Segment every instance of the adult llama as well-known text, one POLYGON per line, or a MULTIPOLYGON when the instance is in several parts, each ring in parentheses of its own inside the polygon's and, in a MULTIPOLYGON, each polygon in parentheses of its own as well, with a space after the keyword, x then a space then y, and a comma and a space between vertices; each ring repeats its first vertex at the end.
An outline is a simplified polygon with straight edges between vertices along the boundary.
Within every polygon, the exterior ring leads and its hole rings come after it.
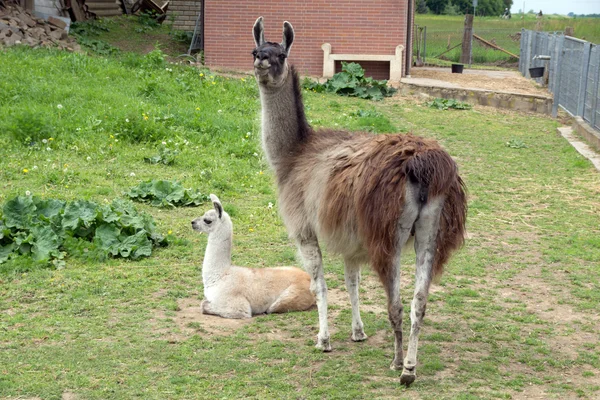
POLYGON ((255 76, 259 86, 262 109, 262 143, 268 162, 275 172, 279 195, 279 209, 289 234, 296 242, 306 270, 311 276, 311 287, 316 295, 319 318, 319 328, 316 347, 325 351, 331 351, 327 317, 327 287, 324 277, 319 241, 325 243, 328 250, 341 255, 345 264, 345 280, 352 308, 352 341, 367 340, 360 317, 358 296, 361 266, 368 263, 377 272, 387 295, 388 317, 395 335, 395 349, 391 369, 402 370, 401 384, 410 385, 416 376, 418 338, 425 312, 429 289, 432 279, 440 275, 452 252, 464 243, 467 204, 464 185, 454 161, 435 140, 402 134, 384 135, 331 130, 314 130, 308 123, 305 115, 298 74, 287 61, 294 39, 294 29, 288 21, 283 22, 283 43, 265 41, 263 18, 259 17, 252 28, 256 47, 253 52, 255 76), (403 247, 413 235, 416 254, 415 289, 410 311, 411 327, 406 358, 403 357, 402 330, 402 303, 400 297, 400 258, 403 247))

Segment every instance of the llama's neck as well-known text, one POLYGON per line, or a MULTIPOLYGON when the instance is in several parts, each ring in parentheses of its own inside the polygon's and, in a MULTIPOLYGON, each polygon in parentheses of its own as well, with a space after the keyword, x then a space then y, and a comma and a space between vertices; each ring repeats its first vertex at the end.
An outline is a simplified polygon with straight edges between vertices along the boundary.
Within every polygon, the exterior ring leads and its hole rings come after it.
POLYGON ((230 230, 226 232, 215 232, 209 235, 208 241, 204 258, 202 272, 203 284, 205 288, 214 285, 228 271, 231 266, 231 255, 233 235, 232 231, 230 230))
POLYGON ((305 141, 310 131, 310 127, 305 116, 298 76, 294 69, 290 67, 285 81, 282 87, 274 89, 259 84, 262 109, 262 144, 269 163, 278 172, 287 159, 297 151, 301 143, 305 141))

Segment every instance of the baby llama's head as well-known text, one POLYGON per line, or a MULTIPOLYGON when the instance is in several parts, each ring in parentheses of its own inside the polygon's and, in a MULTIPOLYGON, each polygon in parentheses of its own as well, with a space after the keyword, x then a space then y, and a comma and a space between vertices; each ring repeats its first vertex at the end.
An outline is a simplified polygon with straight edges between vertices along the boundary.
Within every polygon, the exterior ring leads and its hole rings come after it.
POLYGON ((210 235, 212 234, 221 235, 231 235, 232 227, 232 223, 228 214, 224 211, 220 201, 216 195, 210 194, 211 201, 213 202, 214 209, 209 210, 201 217, 197 218, 192 221, 192 228, 196 231, 210 235))

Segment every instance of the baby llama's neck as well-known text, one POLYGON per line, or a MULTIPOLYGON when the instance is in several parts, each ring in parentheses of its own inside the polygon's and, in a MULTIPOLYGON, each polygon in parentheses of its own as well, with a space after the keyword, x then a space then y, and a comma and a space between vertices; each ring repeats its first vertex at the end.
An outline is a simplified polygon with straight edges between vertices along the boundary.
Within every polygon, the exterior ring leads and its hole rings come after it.
POLYGON ((231 231, 227 232, 216 232, 209 235, 203 263, 202 275, 204 288, 214 285, 228 270, 231 266, 231 256, 233 233, 234 232, 231 231))

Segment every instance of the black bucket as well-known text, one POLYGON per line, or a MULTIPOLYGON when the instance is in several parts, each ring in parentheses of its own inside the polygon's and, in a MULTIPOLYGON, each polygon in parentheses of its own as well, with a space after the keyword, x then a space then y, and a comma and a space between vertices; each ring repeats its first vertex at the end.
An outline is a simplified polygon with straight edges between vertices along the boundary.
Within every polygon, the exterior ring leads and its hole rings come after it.
POLYGON ((538 78, 543 76, 545 67, 535 67, 533 68, 529 68, 530 77, 533 78, 538 78))
POLYGON ((453 64, 451 65, 452 73, 459 73, 459 74, 463 72, 463 69, 464 65, 462 64, 453 64))

